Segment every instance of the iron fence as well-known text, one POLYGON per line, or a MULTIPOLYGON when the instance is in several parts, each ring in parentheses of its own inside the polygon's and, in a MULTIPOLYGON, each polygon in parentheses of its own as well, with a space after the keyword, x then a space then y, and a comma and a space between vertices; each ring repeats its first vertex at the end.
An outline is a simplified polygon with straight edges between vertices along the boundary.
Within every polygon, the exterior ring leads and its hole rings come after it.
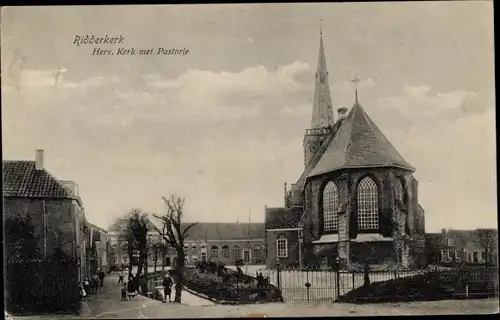
MULTIPOLYGON (((311 270, 291 269, 269 269, 263 271, 264 276, 270 280, 268 282, 280 288, 284 302, 306 302, 335 301, 352 291, 361 287, 365 284, 365 273, 361 271, 311 270)), ((498 280, 498 267, 469 267, 443 270, 439 269, 402 270, 380 271, 372 271, 368 272, 369 283, 381 283, 393 280, 396 285, 419 281, 419 277, 425 277, 426 281, 432 280, 440 283, 446 292, 446 298, 469 298, 496 295, 499 289, 498 280)))

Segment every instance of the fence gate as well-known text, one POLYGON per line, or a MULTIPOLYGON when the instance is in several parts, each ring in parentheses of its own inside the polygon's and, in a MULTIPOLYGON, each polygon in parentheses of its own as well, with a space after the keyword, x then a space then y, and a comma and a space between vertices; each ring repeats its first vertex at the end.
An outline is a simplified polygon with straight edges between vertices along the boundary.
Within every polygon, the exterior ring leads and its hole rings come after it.
POLYGON ((319 270, 315 271, 309 270, 300 270, 289 269, 285 270, 268 270, 267 275, 271 284, 279 287, 282 293, 284 302, 302 302, 306 303, 313 302, 324 302, 322 301, 335 302, 338 298, 338 286, 337 284, 338 272, 329 270, 319 270))

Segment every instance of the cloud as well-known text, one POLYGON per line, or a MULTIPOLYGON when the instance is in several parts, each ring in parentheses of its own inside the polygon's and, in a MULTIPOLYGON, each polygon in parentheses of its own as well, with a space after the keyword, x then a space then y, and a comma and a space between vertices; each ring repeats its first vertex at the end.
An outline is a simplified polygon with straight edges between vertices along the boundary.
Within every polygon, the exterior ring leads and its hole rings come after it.
POLYGON ((466 90, 458 90, 445 93, 435 92, 434 94, 431 87, 425 85, 415 86, 406 85, 403 89, 400 95, 394 97, 380 98, 378 105, 390 108, 405 115, 424 119, 435 118, 444 118, 453 119, 473 113, 480 113, 484 111, 486 107, 475 105, 477 94, 466 90))

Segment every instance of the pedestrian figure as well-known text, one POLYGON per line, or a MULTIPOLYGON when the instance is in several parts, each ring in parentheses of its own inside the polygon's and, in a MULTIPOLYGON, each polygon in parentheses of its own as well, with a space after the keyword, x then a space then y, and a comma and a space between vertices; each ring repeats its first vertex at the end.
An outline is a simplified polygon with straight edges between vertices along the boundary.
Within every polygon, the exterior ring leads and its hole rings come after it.
POLYGON ((127 299, 127 283, 124 283, 121 289, 121 299, 122 301, 126 301, 127 299))
POLYGON ((103 286, 103 279, 104 281, 105 274, 102 268, 101 268, 98 275, 99 277, 101 289, 103 286))
POLYGON ((98 291, 99 283, 99 278, 97 274, 95 272, 92 276, 91 280, 91 284, 93 292, 96 293, 98 291))
POLYGON ((124 276, 123 277, 123 272, 121 271, 120 270, 118 274, 119 278, 118 281, 118 285, 123 284, 124 276))
POLYGON ((171 288, 173 284, 173 282, 171 278, 167 275, 165 275, 162 285, 164 288, 164 297, 163 302, 165 303, 168 295, 169 302, 171 302, 171 288))

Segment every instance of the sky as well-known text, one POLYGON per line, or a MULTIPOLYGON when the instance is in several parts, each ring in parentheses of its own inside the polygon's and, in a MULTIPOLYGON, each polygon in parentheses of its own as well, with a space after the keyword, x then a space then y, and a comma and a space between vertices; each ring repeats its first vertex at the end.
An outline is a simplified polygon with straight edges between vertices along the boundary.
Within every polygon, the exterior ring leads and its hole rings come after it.
POLYGON ((105 228, 112 220, 133 208, 139 208, 151 213, 163 213, 162 196, 173 194, 186 198, 185 220, 214 222, 263 221, 265 206, 283 206, 284 182, 294 183, 303 171, 303 133, 310 123, 321 19, 334 110, 353 105, 352 77, 359 77, 359 99, 365 110, 405 159, 416 168, 415 176, 419 182, 419 202, 426 211, 427 232, 435 232, 443 228, 466 229, 497 226, 496 198, 493 3, 488 1, 469 2, 430 2, 137 6, 35 7, 7 7, 2 10, 1 70, 2 74, 2 138, 4 159, 35 160, 35 149, 44 149, 46 169, 60 180, 73 180, 78 184, 88 221, 105 228), (74 44, 75 35, 123 37, 123 44, 74 44), (93 49, 153 49, 153 55, 92 55, 93 49), (187 55, 156 55, 160 48, 190 49, 187 55))

